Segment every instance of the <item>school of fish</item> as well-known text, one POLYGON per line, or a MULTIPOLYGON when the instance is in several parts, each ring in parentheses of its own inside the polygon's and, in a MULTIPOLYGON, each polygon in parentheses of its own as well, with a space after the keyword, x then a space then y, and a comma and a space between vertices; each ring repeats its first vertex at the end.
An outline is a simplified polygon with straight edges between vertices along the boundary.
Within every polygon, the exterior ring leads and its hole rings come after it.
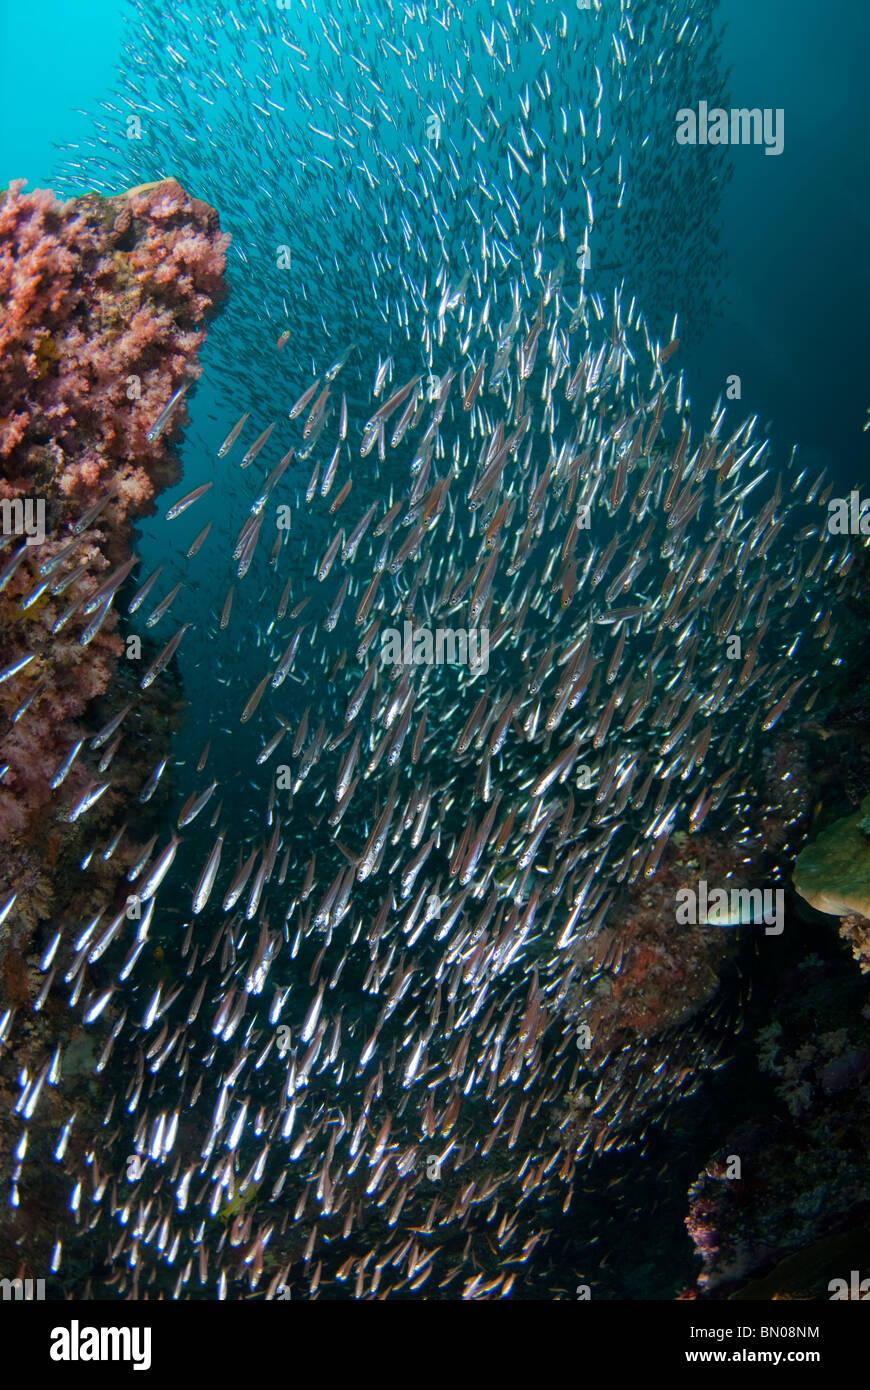
MULTIPOLYGON (((142 631, 159 626, 160 650, 138 682, 145 691, 177 655, 189 677, 187 726, 141 787, 141 805, 170 781, 172 813, 127 875, 138 915, 59 925, 43 962, 47 988, 62 992, 98 1041, 98 1073, 116 1078, 89 1184, 76 1183, 53 1265, 85 1230, 107 1250, 101 1286, 111 1297, 516 1297, 581 1175, 611 1145, 640 1144, 670 1096, 683 1093, 661 1041, 638 1057, 600 1060, 580 1143, 562 1108, 585 1064, 576 1033, 601 971, 619 972, 617 955, 595 964, 595 936, 618 921, 622 893, 653 878, 675 831, 741 840, 761 750, 780 721, 811 708, 837 652, 837 601, 853 562, 850 537, 827 536, 819 519, 827 491, 723 401, 700 423, 687 397, 675 309, 700 323, 717 298, 712 228, 727 168, 674 160, 672 121, 693 73, 717 71, 709 3, 619 3, 389 4, 197 9, 194 0, 165 14, 134 5, 138 49, 92 145, 67 154, 70 183, 101 189, 169 174, 214 203, 234 237, 230 295, 204 355, 222 440, 200 481, 160 515, 161 563, 118 568, 105 590, 142 631), (385 632, 487 632, 487 665, 381 658, 385 632), (151 134, 142 142, 117 140, 118 121, 138 112, 151 134), (61 940, 76 952, 71 972, 52 972, 61 940)), ((23 1078, 17 1113, 24 1126, 62 1066, 52 1057, 41 1074, 23 1078)), ((111 761, 84 798, 68 807, 59 768, 56 804, 73 823, 111 786, 111 761)), ((124 729, 128 704, 69 759, 100 755, 124 729)), ((73 1103, 57 1138, 61 1157, 76 1119, 73 1103)), ((152 431, 171 433, 174 397, 152 431)))

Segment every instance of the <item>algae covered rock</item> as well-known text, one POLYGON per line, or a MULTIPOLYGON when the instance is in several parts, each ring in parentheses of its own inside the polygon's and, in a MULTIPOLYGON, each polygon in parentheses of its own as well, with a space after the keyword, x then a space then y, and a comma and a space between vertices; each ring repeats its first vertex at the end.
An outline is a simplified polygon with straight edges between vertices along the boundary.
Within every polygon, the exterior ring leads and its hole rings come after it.
POLYGON ((839 820, 820 833, 797 857, 793 879, 795 889, 811 906, 824 913, 839 916, 855 914, 870 918, 870 836, 867 832, 870 801, 869 795, 853 815, 839 820))

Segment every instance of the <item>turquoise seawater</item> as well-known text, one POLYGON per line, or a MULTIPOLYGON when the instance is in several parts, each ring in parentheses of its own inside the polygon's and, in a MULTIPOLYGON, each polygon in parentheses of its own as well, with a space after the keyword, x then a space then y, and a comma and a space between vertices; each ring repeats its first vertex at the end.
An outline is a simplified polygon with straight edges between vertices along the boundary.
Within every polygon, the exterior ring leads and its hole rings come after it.
MULTIPOLYGON (((279 7, 306 37, 308 90, 293 90, 284 73, 266 90, 287 104, 264 115, 271 144, 252 138, 251 103, 283 40, 269 28, 268 56, 258 44, 257 13, 277 16, 266 0, 238 0, 249 43, 243 55, 230 26, 213 30, 214 64, 201 43, 184 66, 167 45, 163 10, 144 28, 132 1, 28 5, 0 0, 0 187, 17 177, 65 196, 95 188, 104 193, 175 174, 189 193, 214 205, 233 241, 228 258, 228 300, 209 328, 201 381, 188 400, 190 423, 176 441, 184 477, 138 527, 139 581, 162 563, 161 596, 185 580, 168 625, 194 624, 177 658, 187 710, 166 780, 189 778, 206 737, 222 735, 207 772, 224 781, 233 857, 261 827, 273 766, 257 771, 264 726, 257 719, 240 728, 239 713, 271 655, 277 593, 264 539, 251 574, 237 589, 230 633, 218 635, 216 621, 235 570, 228 558, 262 467, 276 463, 293 399, 353 342, 357 351, 335 387, 335 404, 346 389, 354 426, 364 420, 381 351, 397 357, 390 391, 433 365, 419 343, 394 332, 399 280, 429 274, 401 220, 405 205, 392 184, 380 210, 354 163, 345 180, 359 213, 335 194, 343 179, 300 177, 299 163, 331 151, 310 134, 310 96, 341 105, 345 92, 328 86, 339 65, 315 40, 329 0, 279 7), (168 526, 163 515, 175 500, 207 480, 217 484, 206 502, 168 526), (240 453, 272 419, 281 422, 255 470, 239 471, 240 453), (134 81, 142 95, 143 138, 126 140, 123 126, 134 81), (217 462, 217 447, 244 410, 252 415, 235 455, 217 462), (211 517, 213 548, 192 568, 184 554, 197 531, 211 517), (275 247, 286 242, 294 249, 292 274, 275 273, 275 247), (280 358, 274 344, 286 327, 292 339, 280 358)), ((867 473, 867 307, 870 300, 870 166, 865 118, 870 7, 865 0, 835 0, 827 7, 804 0, 723 0, 712 7, 721 35, 710 72, 689 74, 686 91, 647 82, 626 92, 636 115, 664 135, 645 155, 608 108, 626 158, 630 231, 614 218, 610 244, 594 243, 593 282, 607 304, 618 284, 626 301, 637 291, 655 338, 665 345, 674 314, 680 314, 680 364, 702 433, 727 379, 739 375, 743 393, 728 418, 756 417, 780 468, 795 447, 810 478, 824 468, 842 489, 867 473), (700 102, 783 111, 784 149, 772 158, 756 146, 702 151, 677 149, 671 138, 677 107, 700 102), (637 176, 644 193, 633 207, 637 176)), ((322 622, 328 589, 312 583, 312 571, 334 524, 302 502, 314 460, 301 461, 302 447, 283 481, 296 518, 280 571, 293 577, 293 603, 310 588, 322 622)), ((719 1122, 697 1097, 678 1142, 685 1170, 671 1195, 671 1251, 654 1276, 667 1297, 689 1262, 681 1222, 687 1182, 707 1157, 719 1122)), ((352 661, 333 668, 325 640, 308 659, 307 686, 294 674, 275 705, 297 725, 313 690, 340 730, 352 661)), ((393 158, 411 185, 404 151, 425 144, 420 104, 412 98, 361 138, 352 159, 393 158)), ((360 463, 358 428, 342 466, 355 483, 344 518, 404 487, 392 453, 379 473, 375 455, 360 463)), ((468 258, 460 235, 427 238, 428 203, 413 228, 450 262, 444 281, 455 289, 468 258)), ((539 192, 524 186, 516 241, 526 255, 536 236, 539 192)), ((453 53, 433 20, 427 34, 433 94, 453 53)), ((190 895, 169 882, 166 942, 189 915, 190 895)), ((169 1, 165 14, 186 14, 207 35, 213 10, 204 0, 169 1)), ((465 6, 453 28, 487 29, 504 4, 465 6)), ((621 1251, 631 1296, 652 1297, 642 1258, 621 1251)), ((305 814, 288 810, 289 837, 295 857, 309 852, 305 814)), ((539 77, 541 58, 529 43, 526 72, 505 77, 511 88, 539 77)), ((344 859, 325 870, 320 850, 315 908, 344 859)), ((483 125, 489 93, 468 90, 469 108, 483 125)), ((340 833, 356 844, 376 802, 340 833)), ((499 696, 522 668, 518 649, 514 669, 492 677, 499 696)), ((374 1004, 362 1000, 357 1042, 368 1034, 374 1004)), ((544 247, 551 264, 562 254, 550 219, 544 247)), ((376 4, 357 13, 388 24, 390 6, 376 4)), ((576 182, 564 199, 572 214, 586 207, 576 182)), ((671 1136, 656 1135, 649 1149, 666 1162, 671 1136)), ((585 103, 596 86, 588 68, 577 76, 585 103)), ((184 846, 212 839, 203 817, 184 846)), ((496 319, 507 319, 510 305, 504 274, 496 319)), ((431 722, 457 718, 446 697, 431 722)), ((585 22, 567 0, 564 27, 585 22)), ((536 421, 534 469, 546 453, 536 421)), ((472 143, 464 130, 455 136, 470 160, 472 143)), ((357 641, 346 610, 347 650, 357 641)), ((647 597, 661 598, 662 570, 647 597)), ((597 0, 598 11, 619 8, 616 0, 597 0)), ((468 565, 457 541, 455 564, 468 565)), ((639 60, 630 81, 645 77, 639 60)), ((460 433, 445 431, 449 450, 460 433)))
MULTIPOLYGON (((783 107, 786 121, 786 147, 779 158, 759 158, 757 149, 731 148, 735 176, 724 192, 721 216, 725 307, 700 340, 688 370, 699 402, 711 405, 729 372, 741 372, 747 414, 758 413, 784 448, 799 440, 808 467, 825 465, 846 483, 868 453, 858 432, 867 410, 866 325, 858 307, 870 294, 870 265, 865 251, 870 240, 870 144, 866 137, 866 55, 870 46, 870 7, 861 0, 797 0, 721 0, 717 11, 724 28, 722 55, 727 66, 730 104, 783 107)), ((133 7, 107 0, 88 0, 87 7, 49 0, 34 6, 7 0, 0 7, 0 188, 14 177, 26 177, 30 186, 53 187, 59 171, 58 147, 86 138, 91 126, 85 112, 96 114, 123 74, 122 39, 137 32, 133 7)))

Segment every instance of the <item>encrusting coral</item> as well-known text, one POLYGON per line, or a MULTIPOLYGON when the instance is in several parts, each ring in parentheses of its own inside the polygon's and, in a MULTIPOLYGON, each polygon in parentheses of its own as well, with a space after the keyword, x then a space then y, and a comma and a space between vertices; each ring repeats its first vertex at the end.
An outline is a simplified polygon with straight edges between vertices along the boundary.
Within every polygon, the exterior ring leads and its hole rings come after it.
MULTIPOLYGON (((0 198, 0 646, 0 907, 0 1037, 14 1014, 15 1026, 0 1044, 0 1102, 11 1115, 23 1078, 40 1076, 57 1047, 64 1051, 63 1072, 75 1071, 76 1048, 91 1042, 52 993, 41 999, 49 975, 68 979, 76 927, 91 918, 123 912, 128 890, 126 876, 165 810, 169 778, 136 814, 117 844, 117 807, 135 799, 180 717, 179 677, 172 669, 143 694, 138 681, 150 657, 128 663, 113 603, 86 612, 89 598, 131 559, 132 527, 181 470, 166 441, 185 413, 181 403, 158 432, 155 423, 180 386, 200 375, 197 354, 205 336, 204 320, 222 293, 227 236, 221 233, 216 212, 170 180, 107 199, 92 194, 61 204, 46 190, 26 193, 18 180, 0 198), (86 816, 69 823, 71 809, 110 761, 111 788, 86 816), (94 752, 90 739, 127 704, 133 707, 112 741, 94 752), (60 786, 50 787, 56 773, 79 742, 83 745, 60 786), (55 932, 61 939, 50 969, 41 962, 55 932)), ((0 1221, 0 1266, 44 1274, 73 1169, 78 1177, 94 1170, 93 1139, 101 1124, 100 1088, 88 1053, 90 1081, 77 1089, 75 1126, 63 1156, 53 1151, 59 1127, 68 1116, 54 1087, 27 1129, 37 1183, 18 1176, 13 1125, 0 1132, 0 1179, 13 1198, 0 1221)))
MULTIPOLYGON (((31 656, 28 666, 0 683, 0 763, 8 765, 0 783, 0 839, 21 838, 50 798, 49 780, 82 733, 78 721, 89 702, 107 689, 122 647, 112 609, 87 645, 82 640, 92 619, 82 611, 109 571, 130 557, 130 520, 147 512, 155 494, 177 479, 178 464, 166 447, 166 432, 149 442, 148 432, 182 381, 200 375, 196 355, 205 337, 203 319, 222 290, 227 236, 220 232, 216 213, 169 180, 114 200, 91 195, 61 204, 47 191, 23 192, 23 181, 14 181, 0 200, 0 362, 0 490, 5 534, 0 570, 0 673, 31 656), (45 543, 19 534, 24 502, 43 509, 45 543), (45 580, 46 565, 67 546, 70 551, 45 580), (81 523, 102 498, 106 504, 88 524, 81 523), (14 718, 32 693, 26 713, 14 718)), ((63 788, 72 799, 87 785, 87 769, 75 765, 63 788)))
POLYGON ((870 835, 867 830, 870 813, 870 797, 865 797, 858 812, 835 822, 822 831, 797 857, 794 874, 794 885, 797 892, 818 911, 837 916, 854 914, 870 918, 870 835))

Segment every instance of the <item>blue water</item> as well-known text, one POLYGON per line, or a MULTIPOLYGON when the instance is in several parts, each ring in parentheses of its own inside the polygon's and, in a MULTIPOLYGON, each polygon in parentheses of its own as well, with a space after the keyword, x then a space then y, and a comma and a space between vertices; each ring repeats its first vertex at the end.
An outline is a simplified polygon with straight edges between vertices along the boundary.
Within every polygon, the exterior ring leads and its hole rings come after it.
MULTIPOLYGON (((742 398, 732 409, 739 419, 757 414, 781 467, 796 444, 801 464, 815 476, 823 465, 844 491, 864 475, 870 455, 870 435, 861 432, 870 400, 866 377, 870 160, 864 132, 864 58, 870 38, 870 7, 857 0, 838 0, 835 9, 785 0, 721 0, 723 90, 707 91, 701 78, 678 101, 784 108, 784 153, 772 158, 757 147, 729 147, 723 156, 733 175, 723 188, 715 182, 717 244, 700 248, 693 266, 679 265, 680 242, 671 235, 688 213, 664 196, 644 230, 645 263, 621 267, 627 287, 637 290, 654 330, 666 341, 672 315, 707 281, 719 308, 680 328, 687 392, 704 420, 732 374, 740 378, 742 398), (663 263, 665 295, 642 294, 657 258, 663 263)), ((92 0, 86 18, 56 1, 37 10, 20 6, 0 10, 0 183, 23 176, 31 185, 82 191, 69 179, 69 154, 92 133, 91 117, 104 122, 113 166, 108 190, 177 172, 193 194, 213 200, 235 241, 228 260, 230 301, 203 351, 204 379, 190 402, 191 422, 179 446, 184 478, 153 519, 142 522, 140 551, 145 566, 168 560, 166 583, 185 577, 184 550, 202 523, 195 511, 168 531, 162 520, 164 505, 213 475, 215 449, 241 411, 253 407, 258 430, 319 370, 316 351, 342 351, 352 337, 369 338, 367 353, 374 355, 379 324, 355 316, 371 308, 354 300, 318 320, 319 280, 340 298, 344 258, 365 256, 355 223, 336 225, 328 206, 294 204, 290 164, 307 115, 293 92, 284 93, 288 164, 253 146, 244 164, 246 187, 228 187, 222 158, 191 130, 188 147, 172 128, 147 131, 143 142, 124 141, 122 116, 103 107, 129 74, 123 40, 132 36, 136 53, 148 47, 132 6, 92 0), (278 242, 289 219, 309 259, 284 285, 271 271, 271 249, 248 245, 252 225, 278 242), (262 357, 282 329, 301 318, 316 336, 290 360, 288 353, 264 383, 262 357), (38 54, 39 100, 35 102, 32 67, 18 60, 23 53, 38 54), (191 148, 189 177, 175 152, 191 148), (300 280, 310 288, 309 305, 299 305, 300 280), (247 377, 246 360, 260 364, 247 377)), ((220 611, 227 584, 215 577, 212 586, 186 588, 175 610, 179 621, 220 611)), ((188 691, 194 691, 207 640, 194 632, 179 657, 188 691)), ((165 55, 144 65, 145 91, 174 93, 171 62, 165 55)), ((203 109, 229 147, 238 139, 232 98, 203 109)), ((678 158, 696 162, 701 195, 719 152, 698 147, 677 150, 678 158)), ((187 10, 209 31, 211 11, 192 0, 187 10)), ((250 46, 242 63, 246 76, 255 73, 262 57, 250 46)), ((228 498, 224 525, 235 528, 244 517, 228 498)), ((314 5, 297 15, 310 25, 314 5)), ((303 464, 292 480, 304 489, 303 464)))
MULTIPOLYGON (((836 0, 831 6, 792 0, 722 0, 718 10, 724 25, 723 57, 730 68, 728 95, 731 104, 785 109, 785 148, 781 157, 763 157, 756 148, 730 148, 735 177, 726 189, 721 212, 725 309, 696 345, 687 370, 700 405, 711 406, 729 373, 740 374, 746 411, 772 423, 774 438, 786 452, 796 442, 808 466, 825 464, 845 486, 861 475, 870 457, 862 429, 870 399, 866 378, 870 221, 870 149, 866 137, 866 54, 870 48, 870 7, 861 0, 836 0)), ((107 99, 122 65, 121 42, 134 16, 112 0, 88 0, 87 13, 60 0, 45 0, 37 7, 9 2, 0 7, 0 187, 16 176, 26 178, 30 186, 53 187, 58 175, 58 147, 85 139, 100 101, 107 99)))
POLYGON ((0 7, 0 187, 6 187, 12 178, 26 178, 30 187, 53 187, 56 170, 56 146, 85 137, 91 128, 88 114, 110 89, 120 60, 124 7, 105 0, 92 0, 86 7, 68 4, 63 0, 46 0, 38 6, 5 1, 0 7))
MULTIPOLYGON (((731 408, 737 418, 756 415, 774 444, 774 460, 780 467, 796 444, 802 465, 816 475, 823 466, 844 490, 862 478, 870 457, 870 435, 861 431, 870 402, 866 379, 870 159, 864 132, 864 59, 870 34, 870 8, 856 0, 838 2, 835 23, 828 8, 785 0, 724 0, 719 6, 721 91, 707 90, 696 73, 676 101, 784 109, 785 151, 772 158, 757 147, 728 147, 719 166, 731 171, 730 183, 708 182, 717 245, 695 247, 695 264, 680 267, 674 228, 699 216, 699 207, 677 207, 663 196, 643 229, 640 260, 619 267, 626 286, 639 294, 654 330, 666 342, 671 318, 706 286, 717 308, 680 329, 687 392, 704 420, 732 374, 741 380, 742 399, 731 408), (655 261, 663 262, 663 295, 656 296, 655 261)), ((373 359, 383 331, 367 304, 341 299, 347 257, 364 258, 355 216, 342 228, 323 204, 293 202, 292 165, 307 115, 296 92, 284 91, 286 162, 252 142, 242 163, 246 185, 228 186, 222 157, 193 130, 187 146, 169 122, 134 143, 124 139, 121 113, 105 113, 131 72, 123 40, 132 38, 136 58, 148 47, 132 4, 89 3, 87 21, 55 0, 37 12, 21 6, 0 10, 0 182, 23 176, 32 185, 81 191, 69 177, 69 156, 92 135, 92 119, 103 122, 112 172, 99 187, 114 190, 176 171, 191 192, 213 201, 235 241, 228 258, 229 304, 203 351, 204 378, 189 402, 190 424, 180 444, 183 480, 141 528, 143 564, 168 562, 165 582, 186 578, 183 553, 202 523, 194 512, 167 531, 163 506, 214 475, 214 451, 241 410, 254 408, 254 424, 276 418, 303 383, 323 367, 314 354, 342 350, 352 338, 363 338, 373 359), (249 246, 252 226, 263 239, 295 238, 308 260, 283 282, 272 273, 271 247, 249 246), (263 363, 282 327, 307 322, 307 353, 300 344, 263 378, 263 363), (35 101, 30 65, 17 61, 24 53, 39 53, 40 95, 35 101), (319 319, 321 286, 328 286, 335 307, 319 319), (299 303, 300 280, 310 289, 309 304, 299 303), (179 152, 190 149, 189 171, 179 152)), ((176 610, 179 621, 220 612, 226 584, 216 579, 185 588, 176 610)), ((217 94, 215 108, 201 107, 230 150, 239 140, 236 104, 250 97, 217 94)), ((139 80, 164 103, 178 99, 170 57, 148 59, 139 80)), ((683 147, 674 161, 694 161, 701 191, 721 154, 711 147, 683 147)), ((207 649, 196 631, 180 654, 185 683, 192 692, 207 649)), ((241 71, 254 83, 262 55, 248 38, 241 71)), ((237 528, 246 513, 226 498, 225 525, 237 528)), ((288 16, 288 25, 310 25, 315 6, 288 16)), ((192 3, 187 10, 211 33, 210 12, 192 3)), ((621 144, 642 168, 643 155, 624 135, 621 144)), ((308 468, 300 466, 292 480, 303 489, 308 468)), ((663 101, 655 90, 641 101, 663 101)), ((483 105, 469 92, 471 111, 483 105)), ((229 45, 215 27, 215 43, 229 45)))
POLYGON ((731 104, 782 107, 785 112, 785 150, 780 157, 760 157, 756 148, 730 148, 736 175, 726 192, 722 210, 723 241, 728 253, 727 309, 699 346, 697 365, 704 400, 730 371, 741 374, 747 410, 774 424, 774 438, 784 446, 797 442, 806 467, 827 467, 843 485, 864 475, 870 456, 863 428, 870 400, 865 367, 867 355, 866 313, 870 299, 870 267, 866 252, 870 235, 870 150, 866 136, 866 55, 870 41, 870 6, 845 0, 829 5, 783 0, 731 0, 719 7, 726 23, 723 57, 733 67, 729 88, 731 104))
MULTIPOLYGON (((185 476, 140 528, 141 579, 159 562, 166 566, 155 600, 182 577, 188 582, 173 609, 172 623, 199 621, 179 652, 189 716, 172 752, 178 767, 196 757, 212 725, 230 720, 234 736, 222 755, 234 764, 209 768, 228 788, 227 799, 240 818, 251 799, 231 777, 247 777, 260 741, 253 724, 239 729, 239 710, 263 664, 251 649, 263 622, 263 577, 256 570, 236 596, 230 643, 209 644, 233 570, 225 541, 245 518, 255 477, 215 463, 216 447, 244 409, 253 413, 244 444, 272 418, 282 422, 258 465, 275 463, 287 409, 299 390, 354 338, 363 339, 364 371, 354 362, 341 378, 341 388, 367 400, 379 346, 371 304, 320 299, 321 283, 340 296, 347 258, 365 259, 372 249, 359 238, 366 219, 339 222, 324 205, 294 199, 293 161, 304 121, 295 105, 288 105, 286 169, 265 150, 249 149, 243 186, 229 186, 225 171, 233 162, 190 132, 190 163, 176 166, 165 129, 134 147, 124 142, 120 117, 104 112, 125 76, 124 36, 147 51, 128 0, 89 0, 85 11, 55 2, 0 10, 0 186, 19 176, 32 185, 84 192, 70 180, 70 154, 92 136, 94 117, 108 126, 113 174, 107 191, 176 172, 191 194, 213 201, 235 241, 229 259, 230 299, 203 352, 204 378, 190 399, 191 422, 178 445, 185 476), (307 258, 283 288, 274 272, 273 243, 283 241, 291 217, 294 242, 307 258), (214 476, 219 482, 208 502, 167 527, 163 512, 177 497, 214 476), (193 537, 212 515, 222 542, 192 570, 182 558, 193 537), (314 337, 278 358, 273 347, 282 328, 300 324, 323 339, 318 353, 314 337), (250 227, 263 227, 269 244, 250 245, 250 227)), ((630 296, 633 272, 653 285, 657 259, 668 294, 644 305, 657 335, 666 342, 673 313, 683 312, 679 277, 696 306, 707 288, 719 304, 706 318, 698 310, 679 334, 688 393, 699 410, 700 429, 732 374, 743 384, 736 418, 757 414, 781 467, 794 446, 812 477, 824 466, 843 490, 862 480, 870 455, 870 435, 862 432, 870 400, 866 369, 870 163, 865 136, 865 58, 870 38, 870 9, 865 0, 839 0, 827 6, 778 0, 721 0, 723 90, 687 90, 684 101, 785 110, 785 152, 770 158, 757 147, 729 149, 724 160, 734 177, 722 187, 709 178, 717 157, 713 149, 667 150, 664 158, 697 165, 696 189, 715 206, 718 242, 694 250, 694 263, 680 267, 677 230, 692 212, 662 195, 644 227, 645 261, 620 267, 630 296)), ((210 118, 222 129, 228 153, 237 137, 231 94, 210 118)), ((300 566, 300 592, 311 576, 311 560, 296 561, 299 529, 320 523, 297 519, 285 572, 300 566)), ((286 483, 300 495, 312 465, 295 463, 286 483)), ((290 703, 309 699, 289 683, 281 695, 283 712, 297 719, 290 703)), ((184 8, 207 23, 212 8, 202 0, 186 0, 184 8)), ((416 360, 397 369, 394 386, 422 367, 416 360)), ((361 468, 354 479, 356 504, 369 481, 361 468)), ((262 571, 271 542, 262 541, 257 563, 262 571)), ((301 839, 307 831, 300 817, 292 832, 301 839)), ((159 80, 145 63, 145 86, 159 80)), ((360 276, 347 274, 347 281, 358 294, 360 276)))

